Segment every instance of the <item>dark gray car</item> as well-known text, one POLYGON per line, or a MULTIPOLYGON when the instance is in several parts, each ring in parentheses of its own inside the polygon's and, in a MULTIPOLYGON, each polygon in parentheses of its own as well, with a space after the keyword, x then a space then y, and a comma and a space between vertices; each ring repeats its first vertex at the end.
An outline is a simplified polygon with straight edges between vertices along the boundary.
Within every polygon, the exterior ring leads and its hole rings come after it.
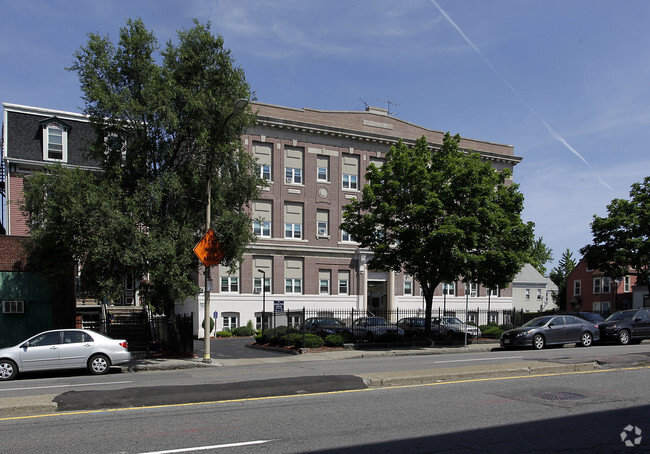
POLYGON ((611 315, 603 322, 599 324, 602 340, 614 340, 621 344, 625 345, 634 342, 639 342, 650 337, 650 311, 646 307, 641 309, 636 309, 620 311, 611 315))
POLYGON ((521 327, 509 330, 501 334, 500 345, 505 348, 523 346, 531 346, 536 349, 541 349, 548 345, 559 345, 573 343, 587 347, 600 339, 600 332, 594 324, 574 316, 563 315, 538 317, 529 321, 521 327))

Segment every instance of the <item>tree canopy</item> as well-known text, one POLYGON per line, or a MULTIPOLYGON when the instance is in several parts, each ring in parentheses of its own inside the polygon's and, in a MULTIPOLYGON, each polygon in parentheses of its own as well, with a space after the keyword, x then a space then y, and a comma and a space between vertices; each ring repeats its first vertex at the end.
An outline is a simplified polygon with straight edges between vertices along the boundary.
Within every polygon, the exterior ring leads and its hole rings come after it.
POLYGON ((96 141, 89 145, 89 158, 99 163, 102 171, 93 173, 60 167, 31 179, 26 186, 26 210, 29 214, 35 253, 47 258, 49 249, 56 246, 59 252, 82 266, 81 280, 87 291, 101 297, 117 298, 122 290, 124 275, 132 275, 141 282, 141 294, 157 309, 171 311, 174 303, 198 292, 195 277, 198 263, 191 250, 206 230, 207 180, 211 174, 211 223, 225 253, 224 264, 233 265, 240 261, 247 244, 254 240, 247 205, 258 193, 260 181, 253 171, 254 162, 241 146, 241 134, 256 120, 250 111, 234 115, 233 106, 238 99, 251 99, 252 93, 242 69, 237 67, 221 36, 212 34, 209 25, 195 21, 192 28, 177 32, 178 42, 161 47, 153 33, 138 19, 128 21, 120 31, 117 45, 107 36, 88 34, 88 42, 76 52, 70 70, 78 74, 85 103, 84 113, 89 116, 96 132, 96 141), (53 242, 63 231, 65 235, 53 242))
POLYGON ((545 264, 553 260, 552 250, 543 242, 543 237, 539 237, 533 244, 529 252, 529 256, 528 261, 541 275, 546 275, 547 270, 545 264))
POLYGON ((643 182, 631 184, 630 199, 614 199, 607 207, 607 216, 603 217, 595 215, 591 224, 593 239, 592 243, 583 247, 580 251, 585 258, 588 266, 602 271, 611 278, 616 279, 629 274, 637 274, 637 285, 647 285, 649 281, 650 265, 650 177, 646 177, 643 182))
POLYGON ((365 185, 360 199, 353 199, 345 208, 341 228, 352 236, 363 248, 370 248, 373 254, 368 266, 372 269, 402 271, 414 277, 421 285, 426 305, 426 331, 430 332, 431 313, 434 289, 441 283, 462 280, 467 283, 480 283, 490 288, 507 285, 524 264, 533 241, 533 224, 522 222, 523 198, 516 184, 507 184, 509 171, 498 172, 477 153, 466 154, 458 148, 460 137, 446 133, 440 150, 430 151, 425 137, 418 139, 412 149, 401 141, 386 154, 386 161, 379 167, 372 164, 368 167, 365 185))

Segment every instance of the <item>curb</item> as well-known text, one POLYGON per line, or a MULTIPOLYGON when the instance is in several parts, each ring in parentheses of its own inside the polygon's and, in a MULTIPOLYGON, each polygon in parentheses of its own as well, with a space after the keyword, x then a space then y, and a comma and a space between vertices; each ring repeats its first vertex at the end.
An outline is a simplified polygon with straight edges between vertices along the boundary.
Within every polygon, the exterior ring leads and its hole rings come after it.
POLYGON ((416 370, 401 372, 388 372, 362 376, 365 384, 369 387, 382 387, 427 384, 443 382, 474 380, 487 380, 498 377, 520 377, 537 375, 554 374, 589 371, 603 369, 599 365, 593 362, 588 363, 570 364, 547 363, 541 362, 520 362, 500 365, 493 365, 488 368, 479 366, 474 366, 424 370, 416 370))

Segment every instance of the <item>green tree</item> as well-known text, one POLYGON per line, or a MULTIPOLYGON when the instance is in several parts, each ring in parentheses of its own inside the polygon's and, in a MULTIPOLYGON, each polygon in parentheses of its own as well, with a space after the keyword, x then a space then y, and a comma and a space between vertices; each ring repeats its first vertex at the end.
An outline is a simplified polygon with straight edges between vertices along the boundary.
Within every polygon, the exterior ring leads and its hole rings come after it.
POLYGON ((372 269, 403 271, 413 276, 421 285, 426 305, 426 329, 429 334, 434 289, 441 283, 462 279, 466 282, 479 282, 491 288, 507 285, 524 264, 533 240, 532 225, 523 223, 520 216, 523 206, 523 197, 516 185, 505 184, 510 175, 508 171, 498 172, 477 153, 467 154, 458 149, 459 135, 452 137, 446 133, 441 149, 432 153, 424 136, 411 149, 401 141, 387 153, 385 163, 379 168, 371 164, 368 169, 361 199, 353 199, 345 208, 341 228, 352 235, 361 246, 372 249, 373 256, 368 264, 372 269))
MULTIPOLYGON (((162 49, 152 32, 139 20, 129 20, 120 31, 117 46, 106 36, 89 34, 87 44, 76 52, 71 70, 78 74, 85 103, 84 111, 91 119, 97 139, 89 148, 89 157, 100 164, 103 171, 93 175, 93 185, 82 172, 69 172, 70 187, 87 194, 69 194, 67 199, 62 195, 59 205, 66 212, 74 205, 87 214, 86 218, 51 217, 51 210, 40 207, 37 199, 54 185, 52 178, 67 173, 63 169, 35 180, 27 189, 36 195, 28 196, 26 208, 32 218, 32 235, 37 242, 58 232, 71 230, 67 255, 83 265, 82 279, 87 289, 105 297, 114 298, 121 292, 124 274, 143 277, 141 292, 148 301, 162 312, 173 313, 174 303, 198 292, 195 277, 198 263, 191 250, 205 231, 208 175, 210 175, 211 224, 225 253, 223 264, 233 266, 240 261, 247 244, 254 240, 246 205, 257 195, 261 180, 255 175, 253 159, 241 147, 241 134, 256 120, 250 112, 233 116, 233 103, 239 99, 250 99, 252 94, 242 69, 236 66, 229 50, 223 47, 223 37, 211 33, 209 24, 195 23, 191 29, 178 31, 178 43, 169 42, 162 49)), ((50 203, 49 194, 42 202, 43 207, 50 203)), ((46 251, 49 245, 42 241, 40 248, 46 251)))
POLYGON ((558 293, 556 297, 556 302, 560 310, 567 310, 567 305, 566 293, 567 287, 567 280, 569 275, 576 266, 576 262, 573 258, 572 252, 567 248, 562 257, 555 268, 550 272, 549 277, 558 287, 558 293))
POLYGON ((543 240, 543 237, 539 237, 533 244, 529 252, 528 262, 542 275, 546 275, 547 270, 545 264, 553 260, 552 250, 546 246, 543 240))
POLYGON ((579 250, 586 260, 588 267, 601 270, 612 279, 617 279, 629 274, 636 274, 638 285, 645 285, 649 284, 650 262, 650 177, 646 177, 642 183, 637 182, 631 185, 630 200, 622 199, 614 199, 607 207, 607 217, 594 216, 591 226, 593 242, 579 250))

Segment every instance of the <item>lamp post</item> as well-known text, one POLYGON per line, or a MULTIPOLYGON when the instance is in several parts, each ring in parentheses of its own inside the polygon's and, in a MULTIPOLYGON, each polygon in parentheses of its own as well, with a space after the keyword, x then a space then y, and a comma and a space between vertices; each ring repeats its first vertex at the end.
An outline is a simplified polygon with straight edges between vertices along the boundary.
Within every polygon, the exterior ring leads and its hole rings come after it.
MULTIPOLYGON (((210 266, 205 266, 204 314, 204 352, 203 363, 211 363, 210 350, 210 294, 212 290, 210 283, 210 266)), ((212 165, 212 155, 210 155, 209 164, 207 167, 207 175, 206 190, 207 196, 206 219, 206 231, 210 231, 211 217, 211 187, 212 165)), ((220 129, 223 130, 230 119, 235 115, 239 114, 248 106, 249 102, 247 99, 238 99, 233 105, 233 109, 223 122, 220 129)), ((215 319, 215 329, 217 321, 215 319)))
POLYGON ((264 336, 265 315, 265 291, 266 293, 265 286, 265 271, 261 269, 257 269, 262 275, 262 284, 263 304, 263 309, 261 321, 262 331, 262 336, 264 336))

